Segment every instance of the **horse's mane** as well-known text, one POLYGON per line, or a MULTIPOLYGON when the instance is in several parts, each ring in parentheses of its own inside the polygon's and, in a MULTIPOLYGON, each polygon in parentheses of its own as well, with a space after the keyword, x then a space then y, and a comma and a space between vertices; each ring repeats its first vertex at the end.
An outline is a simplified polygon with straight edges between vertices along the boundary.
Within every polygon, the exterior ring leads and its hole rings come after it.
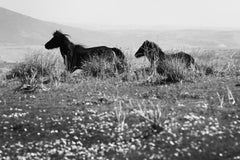
POLYGON ((85 49, 86 48, 85 45, 79 44, 77 44, 74 46, 82 49, 85 49))
MULTIPOLYGON (((74 45, 72 42, 71 42, 70 41, 68 38, 69 37, 71 37, 67 34, 65 34, 58 30, 56 30, 53 34, 53 36, 61 37, 67 40, 68 40, 68 41, 74 45)), ((85 47, 85 46, 81 44, 77 44, 74 46, 82 49, 86 48, 85 47)))
POLYGON ((71 37, 67 34, 63 34, 61 31, 57 30, 53 33, 54 38, 55 36, 59 37, 63 37, 68 40, 69 40, 68 37, 71 37))
POLYGON ((149 46, 149 44, 155 48, 159 50, 157 51, 164 53, 160 47, 154 42, 146 40, 144 43, 148 44, 149 46))

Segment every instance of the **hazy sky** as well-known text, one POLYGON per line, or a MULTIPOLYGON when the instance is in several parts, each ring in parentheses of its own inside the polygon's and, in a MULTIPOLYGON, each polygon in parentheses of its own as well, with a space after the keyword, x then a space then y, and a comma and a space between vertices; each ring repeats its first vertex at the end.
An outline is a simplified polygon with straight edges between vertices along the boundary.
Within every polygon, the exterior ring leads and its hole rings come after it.
POLYGON ((145 26, 154 26, 158 25, 169 26, 202 27, 227 27, 240 29, 240 0, 0 0, 0 6, 37 18, 44 20, 70 24, 99 25, 145 26))

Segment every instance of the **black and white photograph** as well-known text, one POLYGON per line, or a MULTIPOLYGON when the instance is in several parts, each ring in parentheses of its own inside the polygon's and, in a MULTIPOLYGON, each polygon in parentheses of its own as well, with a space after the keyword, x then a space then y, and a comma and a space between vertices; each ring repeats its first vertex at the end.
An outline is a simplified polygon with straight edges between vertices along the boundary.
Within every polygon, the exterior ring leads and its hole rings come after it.
POLYGON ((0 160, 7 160, 240 160, 240 0, 234 0, 0 0, 0 160))

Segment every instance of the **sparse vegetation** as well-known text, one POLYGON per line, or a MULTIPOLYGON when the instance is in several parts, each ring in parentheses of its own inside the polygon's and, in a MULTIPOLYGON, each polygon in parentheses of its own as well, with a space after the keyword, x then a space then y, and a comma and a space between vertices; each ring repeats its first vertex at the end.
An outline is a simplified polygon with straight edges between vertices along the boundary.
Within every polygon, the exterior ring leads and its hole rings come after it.
MULTIPOLYGON (((225 62, 212 59, 213 63, 198 63, 201 74, 184 68, 179 61, 167 61, 163 66, 165 77, 182 83, 172 83, 165 85, 145 82, 152 71, 140 66, 132 66, 119 76, 112 65, 96 59, 85 63, 82 73, 78 75, 67 75, 61 62, 53 55, 42 54, 34 55, 22 63, 16 65, 10 72, 17 79, 4 79, 0 84, 0 159, 146 159, 183 160, 222 159, 227 160, 240 159, 240 112, 239 107, 240 103, 239 72, 239 61, 227 59, 229 68, 224 71, 225 62), (25 84, 36 86, 43 84, 42 77, 47 77, 51 83, 44 84, 49 90, 40 89, 29 92, 19 92, 14 89, 25 84), (213 74, 205 75, 207 68, 213 69, 213 74), (55 88, 55 82, 60 84, 55 88), (70 76, 70 81, 66 80, 70 76), (189 82, 184 80, 194 80, 189 82)), ((202 61, 200 56, 196 62, 202 61)))
POLYGON ((117 71, 115 63, 110 63, 110 62, 98 57, 92 57, 90 61, 86 61, 83 66, 83 71, 86 76, 90 76, 102 78, 114 77, 117 73, 117 71))
POLYGON ((163 61, 164 62, 158 64, 157 68, 157 72, 160 73, 161 73, 166 76, 169 81, 175 82, 179 82, 183 80, 191 80, 195 79, 196 75, 194 66, 193 68, 186 68, 186 66, 181 59, 175 59, 171 58, 173 59, 167 59, 163 61))
POLYGON ((61 81, 63 73, 65 72, 60 58, 53 54, 38 53, 32 55, 28 57, 26 57, 25 61, 22 62, 15 65, 10 71, 7 75, 7 79, 17 78, 19 79, 21 83, 21 87, 28 87, 34 90, 35 88, 39 86, 39 84, 47 83, 51 82, 56 83, 60 81, 61 81))

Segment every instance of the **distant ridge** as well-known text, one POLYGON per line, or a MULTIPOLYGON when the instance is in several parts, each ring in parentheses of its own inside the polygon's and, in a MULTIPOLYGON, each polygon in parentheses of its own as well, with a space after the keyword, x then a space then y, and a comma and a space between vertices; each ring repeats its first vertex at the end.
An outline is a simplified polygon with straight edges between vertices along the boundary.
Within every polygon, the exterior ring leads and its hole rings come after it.
POLYGON ((0 7, 0 33, 1 37, 0 39, 0 43, 7 43, 21 45, 41 45, 51 38, 51 34, 56 30, 59 29, 66 33, 70 35, 74 35, 73 37, 81 42, 82 41, 79 40, 84 39, 85 42, 89 42, 92 38, 94 40, 95 36, 101 34, 100 32, 84 30, 77 28, 67 26, 49 22, 44 21, 33 18, 16 12, 0 7), (91 36, 94 35, 94 37, 91 36))
POLYGON ((0 43, 4 43, 25 44, 41 44, 47 35, 48 34, 52 32, 57 26, 56 24, 50 23, 49 23, 32 18, 28 16, 23 15, 0 7, 0 22, 1 26, 0 31, 1 38, 0 39, 0 43))
POLYGON ((56 30, 59 29, 71 36, 71 40, 75 43, 79 43, 83 44, 87 46, 106 45, 119 47, 128 48, 133 50, 133 52, 140 46, 143 41, 147 39, 158 43, 160 47, 164 49, 179 48, 183 47, 214 48, 226 49, 231 48, 240 48, 240 30, 227 30, 201 29, 164 29, 159 26, 159 29, 155 28, 153 30, 149 29, 116 29, 108 30, 104 29, 98 30, 93 30, 73 27, 40 20, 31 17, 0 7, 0 44, 29 45, 39 45, 43 46, 52 36, 51 34, 56 30))

